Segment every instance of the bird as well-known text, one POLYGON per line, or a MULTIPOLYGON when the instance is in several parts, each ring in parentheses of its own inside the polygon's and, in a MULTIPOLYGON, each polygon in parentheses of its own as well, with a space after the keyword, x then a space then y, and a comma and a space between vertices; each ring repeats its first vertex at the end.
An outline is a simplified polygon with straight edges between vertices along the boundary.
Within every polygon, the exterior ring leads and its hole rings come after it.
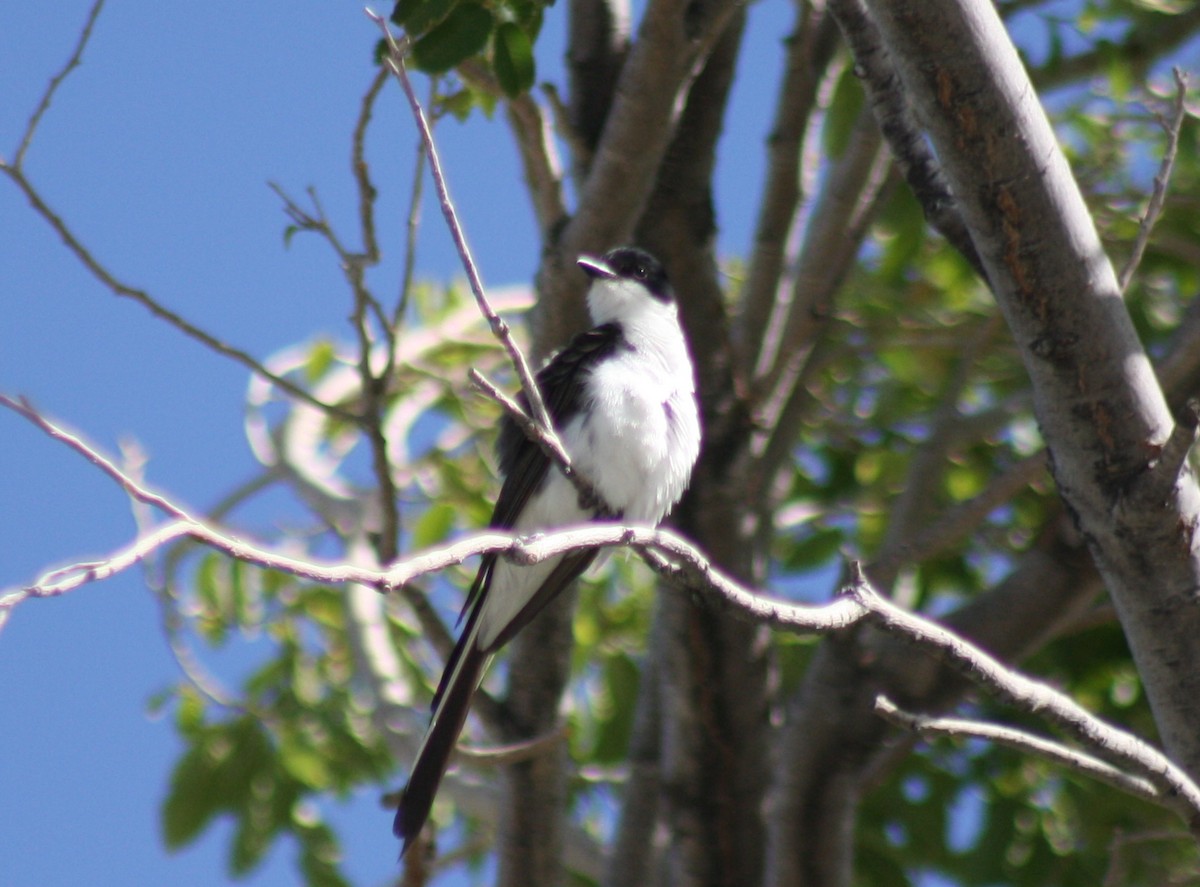
MULTIPOLYGON (((577 263, 590 280, 586 301, 593 326, 550 357, 537 374, 537 386, 575 471, 588 481, 596 496, 585 496, 508 415, 502 422, 496 446, 503 481, 489 526, 521 536, 600 519, 618 520, 627 525, 656 526, 685 492, 700 451, 701 431, 693 363, 679 319, 677 303, 664 266, 653 255, 634 247, 619 247, 599 257, 581 256, 577 263)), ((446 664, 432 702, 432 714, 395 814, 393 832, 402 842, 401 859, 424 825, 473 698, 491 657, 590 565, 598 549, 564 553, 533 565, 518 565, 493 553, 484 556, 458 619, 463 629, 446 664)))

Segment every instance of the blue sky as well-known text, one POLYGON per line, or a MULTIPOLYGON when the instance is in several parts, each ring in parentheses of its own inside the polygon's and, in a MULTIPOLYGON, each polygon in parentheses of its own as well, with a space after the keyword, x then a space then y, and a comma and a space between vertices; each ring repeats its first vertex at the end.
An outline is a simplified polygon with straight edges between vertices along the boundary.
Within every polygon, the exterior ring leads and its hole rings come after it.
MULTIPOLYGON (((266 183, 275 180, 297 197, 314 184, 335 224, 353 232, 354 197, 348 171, 350 130, 371 74, 370 53, 378 34, 355 2, 169 4, 130 0, 108 3, 80 67, 60 90, 29 151, 26 170, 49 203, 114 274, 206 329, 260 357, 317 335, 350 338, 348 294, 329 250, 314 237, 297 237, 285 251, 281 205, 266 183)), ((88 883, 226 883, 227 824, 214 827, 197 845, 171 856, 161 846, 157 813, 180 745, 169 722, 146 716, 147 697, 178 677, 151 597, 135 571, 54 600, 31 600, 18 607, 0 636, 0 878, 14 887, 88 883)), ((247 373, 95 283, 7 180, 0 180, 0 392, 24 395, 110 453, 128 436, 147 450, 149 481, 179 501, 202 511, 255 469, 240 428, 247 373)), ((135 532, 128 502, 109 479, 11 413, 0 411, 0 589, 22 585, 49 567, 101 555, 127 542, 135 532)), ((525 282, 536 266, 539 243, 506 127, 483 119, 441 125, 438 138, 454 196, 487 284, 525 282)), ((55 3, 7 3, 0 12, 0 151, 9 159, 46 82, 69 56, 89 3, 65 0, 55 3)), ((722 212, 734 220, 722 234, 725 252, 744 252, 759 179, 759 146, 769 124, 765 84, 772 84, 791 11, 781 2, 757 9, 755 44, 772 67, 743 82, 729 130, 744 147, 722 173, 722 212)), ((399 253, 416 135, 399 91, 390 88, 380 102, 370 144, 385 252, 399 253)), ((396 846, 374 789, 328 811, 345 838, 346 869, 357 883, 381 884, 393 875, 396 846)), ((419 259, 421 276, 444 281, 460 271, 435 205, 426 201, 419 259)), ((549 13, 538 75, 561 80, 562 5, 549 13)), ((245 884, 294 884, 290 848, 284 845, 245 884)), ((254 659, 252 644, 214 664, 232 675, 254 659)), ((384 293, 398 286, 393 262, 373 279, 384 293)))

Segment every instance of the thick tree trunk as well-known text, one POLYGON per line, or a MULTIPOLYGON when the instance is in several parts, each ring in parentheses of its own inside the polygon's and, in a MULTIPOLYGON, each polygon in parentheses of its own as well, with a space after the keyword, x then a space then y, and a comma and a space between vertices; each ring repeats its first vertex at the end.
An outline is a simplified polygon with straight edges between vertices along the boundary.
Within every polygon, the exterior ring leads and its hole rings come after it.
POLYGON ((1175 426, 1149 361, 1138 339, 1090 215, 1031 84, 993 6, 983 0, 873 0, 870 7, 929 133, 1032 381, 1036 413, 1052 459, 1054 478, 1095 558, 1120 617, 1147 691, 1166 750, 1193 776, 1200 774, 1200 671, 1194 651, 1200 631, 1200 562, 1196 539, 1200 518, 1200 490, 1184 458, 1193 430, 1175 426))

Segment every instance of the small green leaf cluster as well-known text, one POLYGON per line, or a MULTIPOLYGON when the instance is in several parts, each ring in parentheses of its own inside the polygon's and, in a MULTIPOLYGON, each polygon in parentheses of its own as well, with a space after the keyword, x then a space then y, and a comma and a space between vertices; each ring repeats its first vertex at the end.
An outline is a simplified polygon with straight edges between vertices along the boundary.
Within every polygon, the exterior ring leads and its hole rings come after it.
POLYGON ((545 8, 551 4, 533 0, 497 0, 487 3, 470 0, 398 0, 390 19, 405 30, 412 40, 412 57, 418 69, 434 74, 444 73, 477 56, 486 62, 506 96, 513 98, 530 89, 535 81, 536 71, 533 47, 541 28, 545 8))
POLYGON ((342 885, 339 842, 322 817, 320 798, 346 795, 354 786, 379 780, 391 766, 390 757, 353 682, 354 667, 346 639, 345 596, 340 589, 305 584, 288 575, 266 571, 210 554, 204 556, 195 576, 196 625, 211 647, 224 647, 234 631, 267 637, 273 653, 244 679, 235 699, 215 698, 203 682, 184 682, 160 695, 155 705, 173 704, 176 729, 187 748, 175 766, 162 814, 164 840, 173 849, 192 843, 218 816, 230 816, 235 824, 228 865, 233 876, 253 872, 276 840, 290 836, 298 847, 297 863, 309 884, 342 885))

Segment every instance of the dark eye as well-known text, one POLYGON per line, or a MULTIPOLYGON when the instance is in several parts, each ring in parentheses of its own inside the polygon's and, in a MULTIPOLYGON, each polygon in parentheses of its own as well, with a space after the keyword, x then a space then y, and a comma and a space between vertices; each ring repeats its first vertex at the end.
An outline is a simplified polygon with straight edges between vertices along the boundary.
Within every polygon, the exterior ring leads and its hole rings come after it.
POLYGON ((635 277, 641 280, 646 279, 647 275, 647 271, 645 266, 639 265, 635 267, 634 273, 635 277))

